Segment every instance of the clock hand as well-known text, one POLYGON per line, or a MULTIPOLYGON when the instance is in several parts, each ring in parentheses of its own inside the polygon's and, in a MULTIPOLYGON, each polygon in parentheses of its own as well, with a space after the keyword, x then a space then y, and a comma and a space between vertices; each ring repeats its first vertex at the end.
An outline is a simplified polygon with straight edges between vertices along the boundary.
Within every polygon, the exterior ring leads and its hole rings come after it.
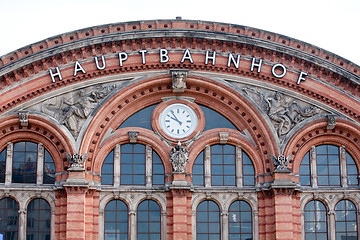
POLYGON ((170 111, 173 116, 174 117, 169 117, 179 123, 179 125, 182 125, 182 122, 179 120, 178 119, 175 115, 173 111, 174 110, 170 110, 170 111))

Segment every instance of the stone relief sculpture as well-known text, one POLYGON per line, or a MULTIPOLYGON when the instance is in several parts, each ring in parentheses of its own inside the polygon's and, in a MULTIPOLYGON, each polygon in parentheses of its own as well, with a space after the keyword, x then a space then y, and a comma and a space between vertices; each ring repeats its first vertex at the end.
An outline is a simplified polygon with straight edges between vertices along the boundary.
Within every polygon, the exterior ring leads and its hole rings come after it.
POLYGON ((273 155, 271 155, 271 158, 274 164, 275 168, 274 172, 283 172, 288 173, 286 172, 291 172, 287 167, 287 166, 289 163, 292 156, 292 155, 286 157, 282 154, 277 157, 276 157, 273 155))
POLYGON ((170 71, 172 75, 172 84, 173 92, 184 92, 184 91, 186 88, 187 70, 170 70, 170 71))
POLYGON ((321 113, 321 110, 317 107, 302 103, 302 104, 294 99, 279 92, 261 91, 253 88, 245 87, 241 89, 251 98, 251 99, 255 101, 258 105, 268 116, 272 122, 280 139, 284 136, 294 127, 299 123, 305 119, 321 113))
POLYGON ((72 171, 84 171, 84 163, 88 155, 88 153, 81 155, 77 153, 76 153, 72 155, 66 152, 66 157, 67 155, 68 160, 70 163, 70 168, 67 170, 72 171))
POLYGON ((170 154, 170 162, 172 163, 173 169, 175 173, 184 173, 186 165, 189 160, 188 157, 189 153, 187 149, 183 146, 181 144, 179 140, 178 145, 171 149, 170 154))
POLYGON ((74 137, 77 137, 80 131, 83 124, 95 107, 112 91, 117 87, 114 85, 106 85, 108 86, 101 85, 103 86, 90 87, 86 89, 82 89, 71 93, 69 93, 49 99, 42 103, 40 111, 49 115, 57 119, 60 123, 67 127, 74 137))

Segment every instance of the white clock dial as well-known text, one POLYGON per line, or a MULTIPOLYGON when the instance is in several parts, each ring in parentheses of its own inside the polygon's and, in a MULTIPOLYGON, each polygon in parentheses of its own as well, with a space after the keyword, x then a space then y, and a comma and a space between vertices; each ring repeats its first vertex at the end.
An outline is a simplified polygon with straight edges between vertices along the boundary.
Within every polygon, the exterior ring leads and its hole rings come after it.
POLYGON ((159 120, 161 128, 168 136, 179 139, 191 135, 194 131, 197 125, 197 116, 194 110, 188 106, 180 103, 175 103, 177 104, 172 104, 166 107, 160 114, 159 120))

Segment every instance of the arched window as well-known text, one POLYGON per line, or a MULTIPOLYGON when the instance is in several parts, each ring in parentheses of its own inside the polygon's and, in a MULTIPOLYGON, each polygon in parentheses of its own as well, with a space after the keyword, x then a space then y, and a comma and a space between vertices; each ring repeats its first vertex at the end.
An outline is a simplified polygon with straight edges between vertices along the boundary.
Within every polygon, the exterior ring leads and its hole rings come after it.
POLYGON ((327 228, 326 209, 324 205, 320 201, 314 200, 307 203, 304 210, 304 219, 305 235, 305 239, 308 240, 322 240, 327 239, 327 228))
POLYGON ((125 203, 119 200, 112 200, 106 205, 104 215, 104 232, 105 240, 120 239, 128 239, 128 209, 125 203))
POLYGON ((145 200, 139 204, 137 211, 137 239, 141 240, 144 239, 161 239, 161 213, 159 205, 154 201, 152 200, 145 200))
POLYGON ((197 239, 200 240, 206 239, 219 240, 221 239, 220 222, 220 211, 218 206, 215 202, 207 200, 200 203, 197 208, 196 223, 197 235, 197 239))
POLYGON ((236 201, 230 205, 229 212, 229 240, 249 239, 253 239, 252 230, 252 213, 250 205, 244 201, 236 201))
POLYGON ((12 181, 14 183, 36 183, 37 161, 37 144, 33 142, 18 142, 14 143, 13 150, 13 160, 12 181))
POLYGON ((4 198, 0 200, 0 234, 2 234, 3 238, 3 239, 10 240, 17 240, 18 238, 18 205, 14 199, 10 198, 4 198))
POLYGON ((358 239, 357 228, 357 215, 355 206, 351 201, 347 200, 343 200, 338 203, 337 204, 335 209, 336 237, 337 240, 350 239, 358 239))
POLYGON ((328 186, 337 187, 342 185, 340 184, 346 184, 349 186, 358 186, 358 181, 357 177, 358 175, 358 171, 355 163, 353 159, 350 154, 346 151, 344 147, 340 147, 333 145, 321 145, 314 147, 304 155, 302 160, 299 171, 300 177, 300 182, 302 186, 311 186, 315 187, 317 186, 324 187, 328 186), (346 176, 346 183, 341 182, 341 175, 346 176))
POLYGON ((164 167, 162 162, 158 154, 154 151, 152 151, 152 161, 153 159, 152 168, 152 173, 153 171, 152 177, 153 185, 164 185, 164 167))
POLYGON ((239 187, 248 186, 255 186, 255 174, 254 167, 251 160, 247 154, 238 147, 231 145, 216 144, 208 147, 199 154, 196 159, 193 166, 192 175, 193 185, 197 186, 201 186, 205 185, 209 187, 210 181, 212 186, 235 186, 239 187), (211 173, 205 174, 205 169, 211 169, 211 173), (211 160, 206 162, 205 159, 211 160))
POLYGON ((35 240, 50 239, 50 230, 51 214, 50 207, 48 203, 48 202, 43 199, 34 199, 29 203, 27 211, 27 239, 35 240))
POLYGON ((145 145, 139 144, 125 144, 121 146, 121 179, 120 181, 122 185, 145 185, 145 155, 146 157, 145 145))

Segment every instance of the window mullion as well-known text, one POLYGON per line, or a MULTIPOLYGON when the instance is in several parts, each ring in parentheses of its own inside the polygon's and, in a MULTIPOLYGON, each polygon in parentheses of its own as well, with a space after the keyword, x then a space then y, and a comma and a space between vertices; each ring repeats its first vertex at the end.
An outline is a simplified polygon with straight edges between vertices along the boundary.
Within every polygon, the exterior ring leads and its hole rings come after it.
POLYGON ((340 149, 340 167, 341 179, 341 183, 342 187, 348 187, 347 177, 347 173, 346 156, 346 151, 345 146, 341 146, 340 149))
POLYGON ((313 188, 317 188, 318 187, 317 180, 317 173, 316 156, 316 147, 313 145, 311 148, 310 152, 310 156, 311 178, 311 184, 313 188))
POLYGON ((118 144, 116 144, 114 150, 114 166, 113 170, 114 174, 113 178, 114 176, 113 182, 114 180, 114 187, 119 187, 120 185, 120 167, 121 169, 120 160, 120 152, 121 154, 120 145, 118 144))
POLYGON ((237 146, 236 149, 236 181, 237 187, 243 187, 243 167, 242 150, 240 146, 237 146))
POLYGON ((211 156, 210 147, 208 144, 205 148, 204 155, 204 169, 205 175, 204 177, 205 187, 211 187, 211 156))
POLYGON ((39 143, 37 146, 37 173, 36 184, 40 185, 43 184, 44 165, 44 148, 42 143, 39 143))
POLYGON ((152 153, 152 149, 151 145, 146 145, 146 154, 145 158, 146 165, 145 163, 146 173, 146 185, 147 187, 151 187, 152 185, 152 153))
POLYGON ((12 180, 12 175, 13 157, 13 144, 14 143, 8 142, 7 146, 6 155, 6 165, 5 180, 5 184, 11 184, 12 180))

